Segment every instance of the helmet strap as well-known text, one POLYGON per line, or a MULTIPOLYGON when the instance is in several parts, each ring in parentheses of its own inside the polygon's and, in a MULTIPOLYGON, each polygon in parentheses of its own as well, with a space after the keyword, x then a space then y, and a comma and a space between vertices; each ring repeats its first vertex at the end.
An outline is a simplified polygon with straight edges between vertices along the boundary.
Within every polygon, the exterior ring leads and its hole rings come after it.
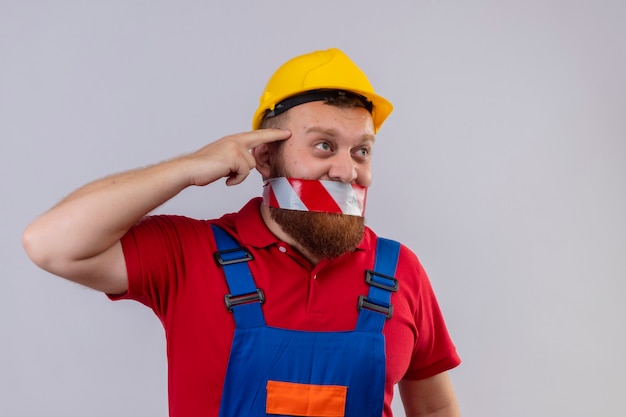
POLYGON ((372 113, 373 105, 366 97, 349 91, 341 90, 313 90, 308 92, 287 98, 278 103, 273 110, 267 110, 264 119, 274 117, 279 115, 296 106, 310 102, 316 101, 335 102, 341 97, 353 98, 361 101, 363 107, 372 113))

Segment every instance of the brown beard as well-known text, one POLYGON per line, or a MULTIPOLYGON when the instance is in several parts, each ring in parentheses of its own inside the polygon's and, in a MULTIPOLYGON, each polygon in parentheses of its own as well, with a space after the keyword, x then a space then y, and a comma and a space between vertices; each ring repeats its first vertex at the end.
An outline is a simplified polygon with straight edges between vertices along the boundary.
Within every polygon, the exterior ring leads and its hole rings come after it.
MULTIPOLYGON (((343 254, 354 250, 363 238, 364 226, 365 221, 363 217, 333 213, 314 212, 300 211, 269 207, 271 218, 288 234, 311 255, 318 259, 338 257, 343 254)), ((281 143, 277 143, 273 146, 275 152, 271 169, 271 177, 288 177, 284 164, 281 143)))
POLYGON ((299 244, 313 256, 319 259, 326 258, 335 258, 356 248, 363 236, 364 228, 364 218, 357 216, 329 213, 299 211, 270 207, 271 218, 299 244))

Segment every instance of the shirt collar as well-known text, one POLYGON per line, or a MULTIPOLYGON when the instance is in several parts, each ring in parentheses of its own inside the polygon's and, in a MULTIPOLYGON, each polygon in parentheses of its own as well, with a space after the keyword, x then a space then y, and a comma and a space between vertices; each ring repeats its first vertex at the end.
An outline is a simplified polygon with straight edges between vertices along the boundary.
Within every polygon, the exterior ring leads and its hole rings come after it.
POLYGON ((238 213, 235 221, 237 231, 244 245, 250 245, 256 247, 266 247, 278 243, 279 239, 272 233, 266 225, 260 213, 260 207, 263 199, 260 196, 249 201, 238 213))

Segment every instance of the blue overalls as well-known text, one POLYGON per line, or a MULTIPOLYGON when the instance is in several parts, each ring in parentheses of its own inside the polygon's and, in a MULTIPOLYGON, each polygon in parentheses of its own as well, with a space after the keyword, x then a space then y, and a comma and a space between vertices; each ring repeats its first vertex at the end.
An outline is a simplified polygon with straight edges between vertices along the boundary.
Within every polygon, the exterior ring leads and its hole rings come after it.
POLYGON ((331 417, 354 416, 382 416, 385 386, 385 341, 382 332, 385 321, 392 316, 391 293, 398 290, 398 282, 394 277, 400 245, 394 241, 378 238, 374 271, 366 271, 366 281, 370 286, 368 295, 358 297, 359 315, 355 330, 342 332, 311 332, 282 329, 267 326, 260 307, 266 297, 256 286, 246 261, 252 260, 251 254, 218 226, 212 226, 218 249, 214 258, 223 267, 230 293, 225 296, 226 307, 233 312, 236 326, 223 391, 219 417, 291 416, 316 416, 331 417))

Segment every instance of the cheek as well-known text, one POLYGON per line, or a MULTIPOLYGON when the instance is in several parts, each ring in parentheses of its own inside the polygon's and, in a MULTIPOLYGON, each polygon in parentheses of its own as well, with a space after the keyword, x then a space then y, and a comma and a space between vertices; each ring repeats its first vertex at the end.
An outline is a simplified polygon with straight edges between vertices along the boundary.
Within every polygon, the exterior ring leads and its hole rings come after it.
POLYGON ((320 164, 302 158, 293 160, 287 168, 288 175, 295 178, 310 179, 318 179, 322 178, 325 174, 327 170, 320 164))
POLYGON ((310 178, 310 169, 307 168, 306 158, 304 154, 301 150, 292 148, 285 147, 275 158, 272 165, 273 176, 281 176, 297 178, 310 178))
POLYGON ((372 181, 372 174, 371 169, 372 168, 368 167, 367 168, 363 168, 358 170, 357 182, 358 184, 363 186, 368 187, 371 185, 372 181))
POLYGON ((324 174, 324 164, 320 161, 314 159, 304 149, 293 147, 291 148, 285 148, 282 159, 285 176, 307 179, 317 179, 324 174))
POLYGON ((302 168, 303 156, 301 151, 297 150, 291 150, 287 157, 283 159, 283 165, 285 169, 287 176, 296 177, 299 173, 302 168))

